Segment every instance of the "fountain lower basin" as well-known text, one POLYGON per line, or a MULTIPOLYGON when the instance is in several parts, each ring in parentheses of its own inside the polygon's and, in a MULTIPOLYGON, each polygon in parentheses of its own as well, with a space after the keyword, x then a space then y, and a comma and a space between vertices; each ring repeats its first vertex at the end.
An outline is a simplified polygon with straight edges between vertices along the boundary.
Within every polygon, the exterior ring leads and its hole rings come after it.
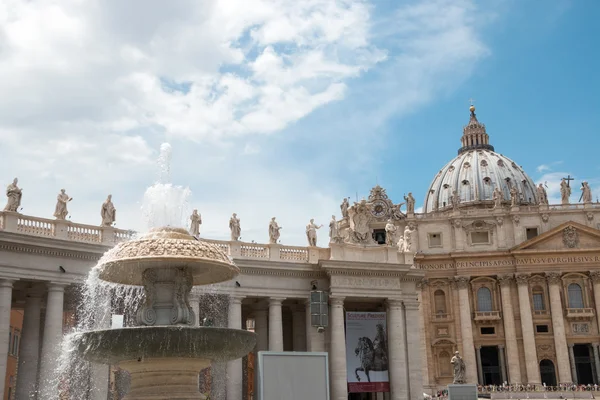
POLYGON ((92 331, 75 334, 73 340, 78 352, 89 361, 102 364, 117 365, 130 373, 131 379, 130 389, 127 395, 126 400, 157 399, 205 399, 198 391, 198 373, 209 366, 213 362, 223 362, 240 358, 252 351, 256 342, 256 335, 252 332, 244 330, 210 327, 160 326, 152 327, 133 327, 92 331))

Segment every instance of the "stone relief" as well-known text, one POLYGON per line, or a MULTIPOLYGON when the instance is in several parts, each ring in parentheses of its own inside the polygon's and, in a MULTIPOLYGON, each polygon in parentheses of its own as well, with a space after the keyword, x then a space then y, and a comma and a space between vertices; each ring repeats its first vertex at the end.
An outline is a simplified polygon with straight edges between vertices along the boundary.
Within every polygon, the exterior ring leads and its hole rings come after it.
POLYGON ((374 243, 369 225, 371 218, 371 214, 369 211, 367 202, 363 199, 360 203, 355 203, 350 209, 350 230, 348 239, 351 243, 364 244, 372 244, 374 243))
POLYGON ((587 323, 573 323, 572 326, 572 330, 574 334, 586 334, 590 333, 589 324, 587 323))
POLYGON ((269 225, 268 231, 269 235, 269 243, 271 244, 275 244, 278 242, 280 235, 280 231, 283 227, 280 227, 276 221, 276 217, 272 217, 270 222, 269 225))
POLYGON ((231 240, 233 241, 237 241, 240 239, 241 235, 241 228, 240 219, 238 218, 236 213, 233 213, 231 219, 230 217, 229 226, 231 234, 231 240))
POLYGON ((549 214, 547 213, 543 213, 541 216, 543 222, 546 223, 549 221, 549 214))
POLYGON ((565 178, 562 178, 561 181, 560 186, 561 200, 561 204, 566 205, 564 204, 569 204, 569 199, 571 194, 571 190, 570 186, 568 182, 565 178))
POLYGON ((21 204, 22 194, 22 189, 18 187, 18 179, 14 178, 13 182, 7 186, 6 193, 7 198, 8 198, 6 206, 4 207, 4 211, 17 212, 21 204))
POLYGON ((194 209, 190 217, 190 228, 189 232, 192 236, 197 237, 199 237, 200 233, 200 226, 202 223, 201 214, 199 214, 197 209, 194 209))
POLYGON ((309 246, 316 247, 317 245, 317 229, 319 229, 324 225, 317 225, 314 223, 314 219, 311 219, 309 223, 306 227, 306 234, 309 246))
POLYGON ((571 226, 567 226, 567 227, 563 229, 563 244, 568 248, 574 248, 578 247, 579 243, 579 236, 578 232, 575 228, 571 226))
POLYGON ((513 215, 512 220, 513 218, 513 222, 515 225, 519 225, 520 220, 520 216, 518 215, 513 215))
POLYGON ((54 213, 53 215, 56 219, 61 220, 65 220, 68 214, 67 205, 73 199, 66 193, 65 189, 61 189, 61 191, 58 195, 54 213))
POLYGON ((100 214, 102 219, 101 226, 109 227, 113 225, 116 220, 116 210, 112 201, 112 195, 109 194, 105 201, 102 205, 100 214))

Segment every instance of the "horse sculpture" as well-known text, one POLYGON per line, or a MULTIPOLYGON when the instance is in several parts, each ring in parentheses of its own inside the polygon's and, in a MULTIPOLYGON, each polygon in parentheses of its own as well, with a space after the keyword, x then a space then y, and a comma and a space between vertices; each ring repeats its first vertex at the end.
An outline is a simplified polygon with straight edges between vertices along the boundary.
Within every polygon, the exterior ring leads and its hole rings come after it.
POLYGON ((369 372, 372 371, 388 371, 388 362, 387 355, 383 349, 374 347, 373 342, 367 337, 360 337, 354 354, 359 357, 361 366, 355 369, 355 373, 357 381, 362 381, 358 373, 360 371, 364 372, 368 382, 371 382, 369 372))

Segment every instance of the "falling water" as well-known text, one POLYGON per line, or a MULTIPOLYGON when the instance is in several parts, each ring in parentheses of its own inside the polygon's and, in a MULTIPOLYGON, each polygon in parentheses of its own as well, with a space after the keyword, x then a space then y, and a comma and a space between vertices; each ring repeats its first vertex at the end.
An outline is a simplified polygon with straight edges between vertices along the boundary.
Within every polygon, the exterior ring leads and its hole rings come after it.
POLYGON ((158 165, 159 169, 158 180, 150 187, 145 191, 142 209, 142 214, 148 229, 159 227, 168 226, 180 227, 186 225, 189 212, 189 200, 191 196, 191 190, 186 187, 176 186, 171 183, 171 176, 170 165, 172 154, 172 149, 170 143, 163 143, 160 148, 160 154, 158 160, 158 165))

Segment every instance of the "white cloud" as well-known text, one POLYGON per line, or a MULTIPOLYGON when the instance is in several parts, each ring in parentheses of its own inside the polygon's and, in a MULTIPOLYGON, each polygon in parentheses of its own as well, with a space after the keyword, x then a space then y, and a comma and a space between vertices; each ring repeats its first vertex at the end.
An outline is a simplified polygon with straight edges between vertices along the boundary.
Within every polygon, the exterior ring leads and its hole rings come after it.
MULTIPOLYGON (((40 0, 33 2, 6 0, 0 4, 0 137, 3 149, 0 161, 0 181, 7 183, 18 175, 24 189, 24 213, 50 217, 57 191, 63 186, 74 199, 70 207, 74 220, 97 225, 99 205, 110 192, 119 210, 118 226, 139 229, 139 202, 145 187, 154 181, 156 150, 165 137, 174 142, 174 183, 189 183, 194 193, 194 205, 202 211, 206 236, 226 237, 228 216, 236 210, 242 219, 243 238, 265 241, 268 219, 276 215, 282 226, 283 243, 305 244, 304 227, 310 217, 325 225, 348 188, 336 178, 367 161, 378 147, 364 145, 373 131, 392 115, 402 115, 466 78, 478 60, 490 52, 478 37, 478 12, 470 1, 424 1, 387 11, 378 10, 379 3, 362 0, 221 0, 217 1, 99 0, 40 0), (349 108, 342 115, 328 114, 310 128, 302 147, 272 139, 273 133, 284 132, 314 111, 347 98, 349 108), (368 84, 358 80, 369 70, 368 84), (354 159, 353 166, 341 161, 346 158, 354 159)), ((327 232, 320 232, 320 244, 325 245, 327 232)))
POLYGON ((549 171, 551 169, 550 166, 546 165, 547 164, 543 164, 541 165, 540 165, 535 169, 539 172, 549 171))

